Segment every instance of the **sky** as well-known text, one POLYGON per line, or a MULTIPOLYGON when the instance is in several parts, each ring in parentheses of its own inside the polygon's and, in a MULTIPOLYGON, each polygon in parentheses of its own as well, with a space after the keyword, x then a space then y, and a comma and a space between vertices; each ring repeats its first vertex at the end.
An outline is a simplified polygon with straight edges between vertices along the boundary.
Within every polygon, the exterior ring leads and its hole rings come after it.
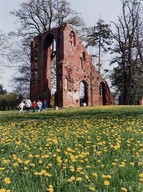
MULTIPOLYGON (((121 1, 119 0, 68 0, 70 3, 73 10, 78 12, 83 19, 85 23, 88 27, 90 26, 94 26, 98 20, 99 18, 104 20, 106 23, 110 23, 110 21, 112 21, 116 22, 119 15, 120 17, 121 13, 121 1)), ((19 4, 23 2, 25 2, 28 0, 0 0, 0 31, 5 32, 3 33, 8 33, 11 31, 15 31, 17 28, 16 18, 12 15, 11 16, 10 11, 19 9, 19 4)), ((10 70, 6 69, 2 69, 2 74, 0 74, 0 84, 3 84, 4 88, 8 91, 11 91, 12 89, 11 79, 15 72, 15 71, 10 70)), ((0 60, 2 59, 0 56, 0 60)), ((1 66, 1 61, 0 64, 1 66)))

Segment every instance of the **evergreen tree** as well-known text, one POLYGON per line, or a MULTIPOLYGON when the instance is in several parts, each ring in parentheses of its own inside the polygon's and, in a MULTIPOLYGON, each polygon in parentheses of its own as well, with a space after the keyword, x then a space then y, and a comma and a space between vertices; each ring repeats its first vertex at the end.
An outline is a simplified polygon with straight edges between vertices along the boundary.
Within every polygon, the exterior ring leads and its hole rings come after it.
POLYGON ((110 47, 112 43, 111 34, 111 30, 108 24, 104 24, 106 23, 102 20, 100 18, 97 22, 96 26, 94 26, 90 28, 87 29, 87 40, 86 38, 87 43, 86 47, 90 46, 95 47, 98 49, 98 70, 100 73, 101 65, 102 65, 101 60, 101 52, 107 53, 110 49, 110 47))

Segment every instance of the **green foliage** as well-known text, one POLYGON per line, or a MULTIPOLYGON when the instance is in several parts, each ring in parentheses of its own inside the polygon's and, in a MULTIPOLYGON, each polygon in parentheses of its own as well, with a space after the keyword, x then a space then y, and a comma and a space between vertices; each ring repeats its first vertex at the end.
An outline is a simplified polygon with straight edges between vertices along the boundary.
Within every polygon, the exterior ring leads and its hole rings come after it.
POLYGON ((16 108, 21 100, 22 100, 22 96, 17 96, 17 94, 13 93, 4 93, 6 94, 1 94, 0 97, 0 110, 5 110, 16 109, 16 108))
POLYGON ((19 115, 16 111, 0 112, 0 130, 1 134, 0 145, 0 156, 1 162, 0 166, 1 176, 1 182, 0 189, 18 192, 47 192, 90 192, 94 191, 99 192, 128 192, 139 192, 143 191, 143 152, 143 117, 142 119, 143 110, 142 106, 104 106, 100 107, 88 107, 56 110, 50 109, 46 112, 36 113, 26 113, 19 115))

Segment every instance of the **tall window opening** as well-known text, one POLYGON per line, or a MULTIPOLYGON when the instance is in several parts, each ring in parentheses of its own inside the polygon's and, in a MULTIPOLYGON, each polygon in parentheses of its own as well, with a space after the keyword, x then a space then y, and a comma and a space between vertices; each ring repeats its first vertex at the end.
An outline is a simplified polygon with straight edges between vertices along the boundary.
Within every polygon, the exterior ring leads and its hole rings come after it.
POLYGON ((55 94, 56 90, 57 79, 56 76, 56 42, 54 38, 53 41, 51 45, 51 90, 52 94, 55 94))
POLYGON ((106 105, 106 96, 105 85, 102 81, 99 86, 99 94, 102 98, 102 101, 103 105, 106 105))
POLYGON ((88 92, 87 83, 85 81, 81 81, 80 86, 80 105, 83 106, 84 104, 88 105, 88 92))
POLYGON ((71 31, 70 36, 70 42, 71 46, 75 46, 76 45, 75 34, 73 31, 71 31))
POLYGON ((56 73, 57 68, 56 63, 56 42, 53 35, 49 34, 48 34, 45 40, 44 45, 44 77, 44 92, 45 96, 43 97, 47 97, 49 101, 49 105, 51 105, 50 100, 50 98, 53 102, 52 105, 54 105, 54 95, 56 91, 57 78, 56 73))

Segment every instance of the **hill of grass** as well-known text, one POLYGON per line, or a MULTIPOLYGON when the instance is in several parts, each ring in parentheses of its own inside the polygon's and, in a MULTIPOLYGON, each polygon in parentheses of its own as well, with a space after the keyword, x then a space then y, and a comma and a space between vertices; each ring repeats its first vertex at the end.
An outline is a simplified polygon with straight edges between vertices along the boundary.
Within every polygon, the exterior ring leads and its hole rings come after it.
POLYGON ((0 192, 5 191, 10 192, 88 192, 92 191, 101 192, 119 192, 123 191, 128 192, 143 192, 143 106, 103 106, 101 107, 88 107, 64 109, 55 110, 51 109, 38 113, 31 113, 18 114, 18 111, 12 111, 0 112, 0 178, 2 182, 0 184, 0 192))

